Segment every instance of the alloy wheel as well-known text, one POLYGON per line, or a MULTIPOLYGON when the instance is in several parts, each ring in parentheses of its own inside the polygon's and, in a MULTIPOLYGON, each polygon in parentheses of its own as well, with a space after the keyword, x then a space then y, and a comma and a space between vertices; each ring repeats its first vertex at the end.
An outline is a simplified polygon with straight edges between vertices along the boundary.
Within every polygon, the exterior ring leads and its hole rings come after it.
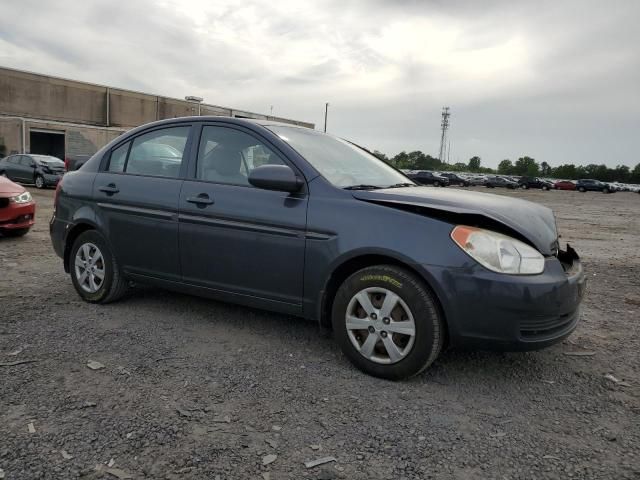
POLYGON ((394 364, 405 358, 411 351, 414 345, 416 330, 413 314, 405 302, 395 293, 388 289, 377 287, 372 287, 361 290, 352 297, 348 305, 345 318, 347 333, 352 344, 361 355, 373 362, 383 364, 394 364))
POLYGON ((40 189, 44 187, 44 180, 41 176, 37 176, 35 179, 35 186, 40 189))
POLYGON ((105 275, 105 263, 102 253, 96 245, 92 243, 84 243, 78 250, 75 257, 74 265, 74 269, 78 285, 85 291, 89 293, 95 293, 102 287, 105 275))

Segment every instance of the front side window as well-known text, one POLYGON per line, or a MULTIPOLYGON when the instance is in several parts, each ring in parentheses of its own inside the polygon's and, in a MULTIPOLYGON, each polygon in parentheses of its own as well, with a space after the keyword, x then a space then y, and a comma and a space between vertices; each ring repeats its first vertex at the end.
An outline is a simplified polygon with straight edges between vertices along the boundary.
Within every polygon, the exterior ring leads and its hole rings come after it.
POLYGON ((133 174, 166 177, 178 177, 189 132, 190 126, 174 127, 156 130, 139 136, 134 139, 129 150, 129 141, 112 152, 108 170, 114 172, 123 172, 133 174))
POLYGON ((31 167, 34 163, 33 159, 31 157, 22 155, 20 161, 21 165, 28 167, 31 167))
POLYGON ((198 153, 197 166, 197 179, 202 180, 244 186, 249 186, 248 177, 251 171, 258 166, 269 164, 276 165, 284 165, 283 161, 271 150, 260 141, 248 134, 231 128, 212 126, 203 126, 198 153))
POLYGON ((407 177, 371 154, 360 148, 344 140, 306 128, 282 126, 269 126, 267 127, 293 148, 303 157, 324 177, 335 186, 343 188, 356 187, 384 188, 404 184, 414 184, 407 177))

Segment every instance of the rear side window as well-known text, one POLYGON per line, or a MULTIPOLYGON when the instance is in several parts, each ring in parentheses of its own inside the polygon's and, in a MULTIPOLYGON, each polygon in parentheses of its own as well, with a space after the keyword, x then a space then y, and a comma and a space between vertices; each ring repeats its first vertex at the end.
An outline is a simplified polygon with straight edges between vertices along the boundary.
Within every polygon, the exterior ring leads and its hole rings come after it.
POLYGON ((136 137, 132 142, 128 142, 114 150, 111 155, 108 170, 114 172, 121 172, 142 175, 166 177, 178 177, 183 158, 184 152, 190 129, 190 125, 156 130, 136 137))
POLYGON ((127 142, 116 149, 112 152, 109 164, 108 170, 112 172, 123 172, 129 147, 131 142, 127 142))

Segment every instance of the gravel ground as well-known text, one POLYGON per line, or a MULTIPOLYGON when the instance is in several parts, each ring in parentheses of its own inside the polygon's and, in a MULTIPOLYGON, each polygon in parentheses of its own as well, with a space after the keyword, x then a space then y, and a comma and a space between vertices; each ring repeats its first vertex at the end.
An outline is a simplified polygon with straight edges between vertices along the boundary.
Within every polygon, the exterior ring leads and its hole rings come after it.
POLYGON ((369 377, 355 370, 315 324, 283 316, 154 289, 141 289, 122 302, 102 307, 81 302, 50 245, 48 231, 53 191, 32 191, 38 202, 37 226, 23 239, 0 238, 0 468, 6 479, 62 478, 154 478, 165 479, 290 478, 331 479, 426 478, 449 479, 640 478, 640 195, 526 191, 497 193, 535 200, 555 209, 563 241, 569 241, 581 254, 590 279, 580 325, 567 341, 543 351, 527 353, 445 352, 425 374, 398 384, 369 377), (307 469, 304 462, 334 456, 335 462, 307 469), (105 366, 97 371, 86 367, 90 359, 105 366), (6 363, 24 360, 34 361, 9 367, 6 363))

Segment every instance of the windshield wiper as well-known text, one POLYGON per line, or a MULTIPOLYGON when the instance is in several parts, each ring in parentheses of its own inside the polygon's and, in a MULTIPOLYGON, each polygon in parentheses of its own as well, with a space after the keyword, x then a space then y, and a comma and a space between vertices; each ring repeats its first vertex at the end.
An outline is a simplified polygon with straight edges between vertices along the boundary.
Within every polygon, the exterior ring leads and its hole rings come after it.
POLYGON ((393 188, 412 187, 417 186, 417 184, 413 183, 396 183, 398 184, 394 184, 387 187, 385 188, 393 188))
POLYGON ((353 185, 344 187, 343 189, 348 190, 371 190, 385 188, 380 186, 374 185, 362 184, 358 184, 360 185, 353 185))

